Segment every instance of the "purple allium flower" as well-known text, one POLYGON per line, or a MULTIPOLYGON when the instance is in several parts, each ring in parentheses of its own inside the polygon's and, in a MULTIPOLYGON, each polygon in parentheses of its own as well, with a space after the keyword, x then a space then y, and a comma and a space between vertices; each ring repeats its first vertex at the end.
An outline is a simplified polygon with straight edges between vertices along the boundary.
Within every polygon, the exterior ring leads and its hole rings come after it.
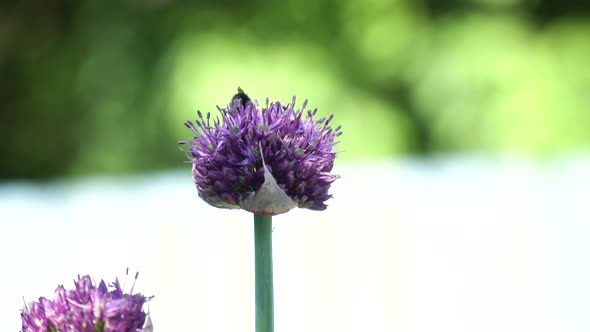
POLYGON ((61 285, 57 287, 53 300, 41 297, 38 302, 33 302, 25 306, 21 314, 22 322, 22 332, 68 332, 72 331, 83 332, 152 332, 150 322, 150 329, 144 328, 146 321, 146 314, 143 310, 143 305, 150 299, 138 293, 133 295, 133 286, 128 295, 124 293, 117 278, 109 287, 113 288, 110 292, 103 280, 98 285, 94 285, 90 276, 78 277, 73 290, 67 290, 61 285))
POLYGON ((331 173, 336 155, 331 149, 337 144, 336 138, 341 135, 340 126, 333 129, 329 126, 333 117, 318 119, 314 118, 318 110, 305 110, 307 99, 299 110, 295 109, 296 98, 289 104, 283 105, 279 102, 270 103, 267 97, 266 106, 259 109, 258 102, 253 102, 238 88, 238 93, 226 109, 218 107, 222 118, 211 121, 211 116, 208 112, 205 118, 199 110, 196 125, 188 120, 185 124, 195 135, 194 140, 178 142, 191 146, 185 150, 192 165, 192 175, 200 197, 211 205, 222 208, 240 208, 262 215, 274 215, 286 212, 296 206, 313 210, 323 210, 327 208, 325 201, 331 197, 328 191, 332 182, 339 176, 331 173))

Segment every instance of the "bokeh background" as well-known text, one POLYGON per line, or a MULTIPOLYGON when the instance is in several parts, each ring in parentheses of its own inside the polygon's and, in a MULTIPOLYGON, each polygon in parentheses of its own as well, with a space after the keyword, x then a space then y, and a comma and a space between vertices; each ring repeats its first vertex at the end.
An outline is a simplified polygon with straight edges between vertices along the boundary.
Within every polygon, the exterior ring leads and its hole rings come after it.
POLYGON ((295 96, 344 127, 336 169, 343 177, 333 187, 335 198, 326 212, 295 211, 275 219, 277 331, 590 331, 590 243, 590 203, 590 3, 586 1, 530 0, 394 0, 181 1, 167 0, 85 1, 29 0, 0 2, 0 264, 2 268, 0 325, 17 331, 22 301, 50 295, 57 283, 66 283, 79 273, 110 279, 129 268, 141 270, 139 288, 157 296, 150 305, 157 331, 252 331, 252 247, 250 217, 239 211, 219 211, 199 202, 176 142, 192 136, 182 123, 196 117, 196 110, 216 112, 216 105, 225 106, 240 85, 253 99, 289 101, 295 96))
POLYGON ((60 176, 121 173, 178 167, 179 155, 172 143, 189 136, 181 123, 195 117, 195 110, 214 111, 216 105, 225 105, 240 84, 253 98, 289 101, 294 94, 325 114, 334 113, 346 131, 347 139, 342 142, 343 159, 387 158, 396 156, 475 152, 494 154, 519 153, 549 159, 587 147, 590 142, 590 71, 587 67, 590 54, 590 4, 583 1, 528 0, 332 1, 293 0, 277 2, 253 1, 55 1, 3 1, 0 21, 0 129, 2 133, 0 175, 2 179, 28 178, 45 179, 60 176))

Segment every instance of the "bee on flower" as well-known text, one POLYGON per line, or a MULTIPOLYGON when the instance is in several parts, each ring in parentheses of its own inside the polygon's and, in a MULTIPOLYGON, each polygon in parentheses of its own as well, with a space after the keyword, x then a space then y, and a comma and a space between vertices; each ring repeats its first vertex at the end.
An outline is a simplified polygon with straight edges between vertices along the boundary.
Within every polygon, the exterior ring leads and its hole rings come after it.
POLYGON ((331 173, 337 152, 333 151, 333 147, 338 143, 337 138, 342 134, 340 125, 333 129, 330 125, 334 116, 316 119, 317 109, 306 111, 307 99, 297 110, 295 96, 288 105, 277 102, 269 103, 268 97, 264 107, 260 107, 257 101, 252 101, 242 89, 238 88, 238 92, 226 108, 218 108, 221 118, 212 120, 210 112, 204 116, 199 110, 196 122, 188 121, 184 124, 196 135, 193 140, 178 142, 188 148, 183 149, 192 165, 192 175, 200 197, 210 205, 221 208, 243 209, 256 214, 270 216, 284 213, 295 207, 317 210, 324 210, 328 206, 324 203, 332 197, 328 192, 331 184, 340 176, 331 173))

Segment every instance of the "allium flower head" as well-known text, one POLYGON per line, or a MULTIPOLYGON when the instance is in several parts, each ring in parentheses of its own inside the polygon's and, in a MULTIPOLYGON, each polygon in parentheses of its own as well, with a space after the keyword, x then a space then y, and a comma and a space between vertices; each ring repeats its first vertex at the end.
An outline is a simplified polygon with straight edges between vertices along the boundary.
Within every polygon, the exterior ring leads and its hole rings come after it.
POLYGON ((22 322, 22 332, 68 332, 72 331, 81 332, 152 332, 151 327, 143 329, 146 322, 146 314, 143 310, 143 305, 150 299, 138 293, 133 294, 133 286, 129 294, 124 293, 117 278, 110 286, 113 290, 109 291, 103 280, 96 286, 89 276, 78 277, 73 290, 67 290, 61 285, 57 287, 53 300, 41 297, 38 302, 33 302, 25 306, 21 314, 22 322))
POLYGON ((333 117, 316 119, 317 110, 304 110, 308 101, 304 101, 300 109, 295 109, 296 98, 289 104, 284 105, 279 102, 269 103, 268 97, 264 107, 260 108, 257 101, 252 102, 242 90, 238 88, 238 93, 227 107, 218 109, 221 114, 221 119, 211 119, 210 112, 204 116, 199 110, 196 124, 188 120, 185 124, 195 135, 194 140, 178 142, 190 146, 185 150, 192 165, 192 175, 200 197, 211 205, 222 208, 240 208, 262 215, 274 215, 286 212, 296 206, 313 210, 323 210, 327 208, 325 201, 331 197, 328 191, 332 182, 339 177, 331 173, 336 155, 332 149, 337 143, 336 138, 341 135, 340 126, 333 129, 329 126, 333 117))

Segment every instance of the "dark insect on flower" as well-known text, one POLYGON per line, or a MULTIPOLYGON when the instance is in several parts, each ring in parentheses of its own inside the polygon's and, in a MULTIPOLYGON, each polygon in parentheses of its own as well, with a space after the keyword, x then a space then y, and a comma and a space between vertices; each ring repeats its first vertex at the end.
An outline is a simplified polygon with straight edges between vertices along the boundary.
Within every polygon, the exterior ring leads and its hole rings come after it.
POLYGON ((233 96, 231 101, 232 103, 236 100, 241 100, 242 105, 244 106, 247 104, 245 103, 251 102, 251 100, 247 94, 239 87, 238 88, 238 93, 233 96))
POLYGON ((335 139, 341 135, 341 125, 333 129, 330 125, 333 117, 315 119, 317 110, 305 110, 308 101, 304 101, 300 109, 295 109, 295 96, 290 104, 283 105, 279 102, 269 103, 268 97, 264 107, 259 108, 258 102, 252 102, 240 88, 227 108, 218 108, 222 118, 211 120, 210 112, 204 116, 199 110, 196 122, 187 121, 185 125, 195 134, 194 140, 178 142, 189 147, 184 150, 193 166, 192 175, 200 197, 213 206, 223 208, 240 208, 262 215, 274 215, 286 212, 296 206, 316 210, 323 210, 327 207, 325 201, 332 197, 328 192, 330 186, 339 176, 331 173, 337 152, 331 150, 338 143, 335 139))

